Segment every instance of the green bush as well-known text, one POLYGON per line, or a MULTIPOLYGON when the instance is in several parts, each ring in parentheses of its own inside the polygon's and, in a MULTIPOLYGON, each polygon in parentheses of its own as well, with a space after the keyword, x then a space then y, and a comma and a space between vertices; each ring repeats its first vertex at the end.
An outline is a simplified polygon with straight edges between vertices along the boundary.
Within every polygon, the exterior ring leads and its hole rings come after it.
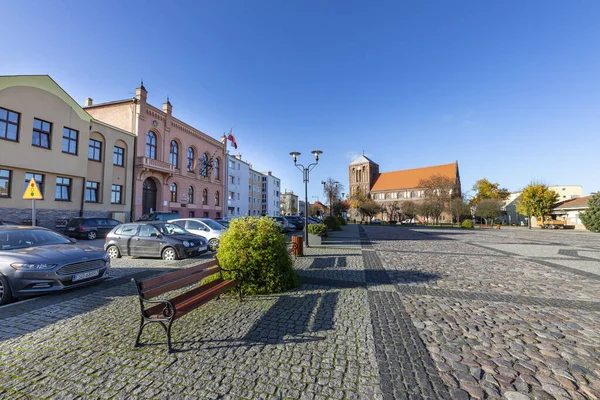
MULTIPOLYGON (((273 219, 266 217, 244 217, 232 220, 227 231, 222 235, 216 256, 223 268, 230 269, 239 269, 244 275, 242 290, 244 294, 257 294, 278 293, 299 285, 299 279, 292 266, 292 261, 287 249, 285 237, 279 230, 273 219)), ((230 273, 224 275, 230 278, 230 273)))
POLYGON ((347 225, 347 220, 344 218, 339 216, 337 218, 340 220, 340 224, 343 226, 347 225))
POLYGON ((327 227, 324 223, 320 223, 316 224, 309 224, 308 227, 308 231, 311 233, 322 237, 327 235, 328 232, 327 227))
POLYGON ((324 221, 326 225, 334 231, 341 231, 341 223, 337 217, 331 217, 327 216, 324 221))
POLYGON ((461 224, 461 228, 469 229, 473 229, 474 227, 472 220, 469 219, 465 219, 461 224))

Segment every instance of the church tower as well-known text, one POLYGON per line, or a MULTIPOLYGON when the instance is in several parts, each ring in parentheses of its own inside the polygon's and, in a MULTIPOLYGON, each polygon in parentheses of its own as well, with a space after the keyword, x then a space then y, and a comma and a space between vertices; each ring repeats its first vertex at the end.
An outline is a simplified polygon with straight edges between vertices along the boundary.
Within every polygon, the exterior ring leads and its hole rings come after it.
POLYGON ((379 174, 379 165, 363 155, 361 155, 349 164, 349 181, 350 195, 354 194, 359 187, 364 194, 369 194, 373 185, 375 182, 379 174))

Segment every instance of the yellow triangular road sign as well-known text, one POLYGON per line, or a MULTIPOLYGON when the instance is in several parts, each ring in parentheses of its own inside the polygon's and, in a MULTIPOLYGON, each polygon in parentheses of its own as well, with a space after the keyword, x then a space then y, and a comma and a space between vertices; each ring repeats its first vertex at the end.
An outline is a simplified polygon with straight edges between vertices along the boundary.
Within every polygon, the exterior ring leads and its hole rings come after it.
POLYGON ((34 200, 39 199, 43 199, 43 197, 40 191, 34 178, 32 178, 29 183, 22 197, 24 199, 29 199, 34 200))

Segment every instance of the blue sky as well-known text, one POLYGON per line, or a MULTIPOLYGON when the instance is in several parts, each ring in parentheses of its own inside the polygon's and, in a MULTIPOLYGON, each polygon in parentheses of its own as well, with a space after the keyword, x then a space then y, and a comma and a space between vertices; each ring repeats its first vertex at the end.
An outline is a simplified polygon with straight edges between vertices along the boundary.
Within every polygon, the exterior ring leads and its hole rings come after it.
POLYGON ((312 173, 308 200, 323 199, 321 181, 331 177, 348 186, 348 163, 364 151, 384 172, 459 161, 464 193, 476 180, 484 177, 515 192, 533 180, 556 185, 581 184, 585 194, 600 190, 600 1, 377 1, 180 1, 171 3, 163 1, 18 1, 4 3, 0 35, 3 39, 0 74, 49 74, 80 103, 88 96, 99 102, 131 97, 143 77, 152 104, 160 106, 168 94, 177 117, 216 138, 233 125, 240 152, 257 170, 270 170, 282 180, 282 187, 304 195, 301 172, 294 168, 289 151, 301 151, 299 162, 312 163, 311 149, 323 150, 322 160, 312 173))

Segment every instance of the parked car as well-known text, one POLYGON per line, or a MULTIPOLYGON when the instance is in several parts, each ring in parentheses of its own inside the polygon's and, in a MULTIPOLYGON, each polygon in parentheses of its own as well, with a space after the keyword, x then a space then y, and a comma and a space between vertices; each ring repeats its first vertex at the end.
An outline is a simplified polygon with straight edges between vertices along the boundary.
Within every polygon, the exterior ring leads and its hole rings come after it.
POLYGON ((0 226, 19 226, 20 224, 15 222, 4 220, 0 220, 0 226))
POLYGON ((193 234, 175 224, 156 221, 149 222, 138 222, 122 224, 113 229, 107 236, 104 248, 110 258, 117 258, 123 256, 134 256, 161 257, 165 260, 175 260, 194 256, 204 253, 208 250, 208 244, 206 239, 193 234))
POLYGON ((183 218, 181 219, 171 220, 170 222, 180 226, 193 234, 201 236, 208 240, 208 250, 216 251, 220 242, 221 235, 228 229, 223 225, 209 218, 183 218))
POLYGON ((323 223, 323 220, 319 218, 309 216, 308 218, 309 224, 316 224, 323 223))
POLYGON ((373 218, 370 223, 371 224, 382 224, 382 220, 381 219, 373 218))
POLYGON ((296 230, 302 230, 304 227, 304 221, 301 217, 297 216, 286 216, 284 217, 289 223, 294 225, 296 230))
POLYGON ((6 304, 14 298, 24 297, 60 291, 98 282, 108 277, 110 261, 105 251, 89 246, 76 245, 74 240, 48 229, 39 227, 13 226, 1 226, 0 231, 0 305, 6 304))
POLYGON ((159 221, 166 222, 173 219, 177 219, 181 217, 179 213, 177 212, 153 212, 151 213, 142 215, 142 217, 135 222, 148 221, 159 221))
POLYGON ((291 230, 295 230, 295 227, 290 226, 290 224, 285 218, 280 216, 275 216, 277 217, 271 217, 275 220, 275 224, 279 227, 282 232, 290 232, 291 230))
POLYGON ((65 228, 64 234, 70 237, 81 238, 85 238, 91 240, 95 239, 98 237, 105 237, 113 228, 121 223, 120 221, 107 218, 72 218, 67 224, 65 228))

